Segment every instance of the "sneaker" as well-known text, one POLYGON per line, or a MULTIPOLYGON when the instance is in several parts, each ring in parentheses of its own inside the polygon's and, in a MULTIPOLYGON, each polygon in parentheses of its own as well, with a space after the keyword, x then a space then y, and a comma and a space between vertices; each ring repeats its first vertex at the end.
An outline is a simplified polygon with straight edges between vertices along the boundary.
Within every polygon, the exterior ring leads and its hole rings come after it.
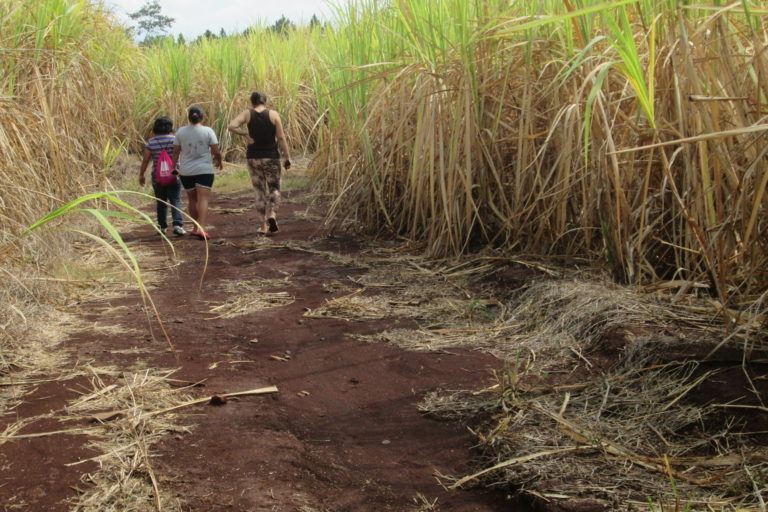
POLYGON ((173 234, 179 236, 183 236, 187 234, 186 230, 181 226, 177 225, 173 227, 173 234))
POLYGON ((208 233, 204 231, 199 230, 195 232, 194 235, 195 236, 202 240, 209 240, 210 238, 209 234, 208 233))
POLYGON ((268 218, 270 219, 267 219, 268 225, 268 229, 270 233, 275 233, 279 231, 278 225, 277 224, 276 219, 272 218, 268 218))

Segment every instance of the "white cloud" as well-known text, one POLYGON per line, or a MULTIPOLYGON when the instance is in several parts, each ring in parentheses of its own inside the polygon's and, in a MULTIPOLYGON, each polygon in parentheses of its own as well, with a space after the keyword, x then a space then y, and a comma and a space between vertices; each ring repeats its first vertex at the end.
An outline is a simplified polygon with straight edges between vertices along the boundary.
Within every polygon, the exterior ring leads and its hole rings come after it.
MULTIPOLYGON (((258 0, 161 0, 162 15, 173 17, 175 21, 170 32, 174 35, 181 33, 188 39, 196 37, 208 29, 217 34, 222 27, 228 34, 234 31, 241 31, 255 23, 260 22, 271 24, 284 15, 295 23, 308 23, 314 13, 321 19, 328 19, 330 11, 325 2, 316 0, 282 0, 278 1, 258 0)), ((104 4, 116 14, 119 20, 127 25, 133 25, 127 14, 139 10, 148 0, 104 0, 104 4)))

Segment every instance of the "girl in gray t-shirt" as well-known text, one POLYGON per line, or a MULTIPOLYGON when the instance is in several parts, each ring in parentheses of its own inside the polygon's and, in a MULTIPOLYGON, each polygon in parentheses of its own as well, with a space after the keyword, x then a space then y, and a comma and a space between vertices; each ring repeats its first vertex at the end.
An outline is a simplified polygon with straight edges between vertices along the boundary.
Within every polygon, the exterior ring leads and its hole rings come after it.
POLYGON ((190 216, 201 226, 195 226, 189 233, 204 240, 210 238, 205 230, 207 218, 210 195, 214 179, 214 164, 219 169, 223 168, 221 155, 218 146, 218 141, 215 133, 211 128, 201 124, 204 118, 204 112, 200 106, 192 106, 187 113, 190 124, 180 128, 176 133, 173 161, 177 163, 178 170, 183 187, 187 193, 190 216))

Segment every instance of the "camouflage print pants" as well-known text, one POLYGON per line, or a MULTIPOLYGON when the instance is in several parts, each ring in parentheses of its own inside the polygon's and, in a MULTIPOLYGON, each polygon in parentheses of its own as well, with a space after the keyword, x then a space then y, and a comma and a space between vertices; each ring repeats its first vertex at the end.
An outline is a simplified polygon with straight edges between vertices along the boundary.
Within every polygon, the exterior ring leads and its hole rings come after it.
POLYGON ((259 212, 266 218, 275 218, 275 212, 280 201, 280 185, 281 167, 279 159, 248 159, 247 161, 252 183, 256 193, 256 206, 259 212))

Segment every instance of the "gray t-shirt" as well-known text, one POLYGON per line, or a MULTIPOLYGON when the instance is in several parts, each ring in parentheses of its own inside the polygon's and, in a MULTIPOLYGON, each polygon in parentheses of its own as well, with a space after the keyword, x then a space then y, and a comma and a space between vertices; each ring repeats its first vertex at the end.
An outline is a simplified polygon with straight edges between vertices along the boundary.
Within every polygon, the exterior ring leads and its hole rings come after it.
POLYGON ((179 173, 184 176, 189 176, 205 174, 213 174, 214 170, 210 146, 218 143, 215 132, 209 127, 201 125, 193 125, 189 124, 179 128, 176 134, 175 146, 181 146, 181 151, 179 165, 179 173))

